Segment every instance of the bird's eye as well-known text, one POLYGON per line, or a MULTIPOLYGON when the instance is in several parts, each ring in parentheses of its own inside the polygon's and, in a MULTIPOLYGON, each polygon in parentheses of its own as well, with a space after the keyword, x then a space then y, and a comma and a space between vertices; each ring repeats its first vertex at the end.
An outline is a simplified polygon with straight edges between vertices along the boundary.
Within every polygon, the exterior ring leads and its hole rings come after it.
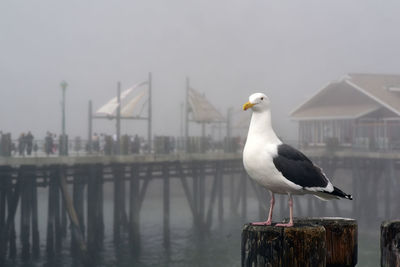
POLYGON ((265 98, 261 97, 261 101, 262 100, 265 98))

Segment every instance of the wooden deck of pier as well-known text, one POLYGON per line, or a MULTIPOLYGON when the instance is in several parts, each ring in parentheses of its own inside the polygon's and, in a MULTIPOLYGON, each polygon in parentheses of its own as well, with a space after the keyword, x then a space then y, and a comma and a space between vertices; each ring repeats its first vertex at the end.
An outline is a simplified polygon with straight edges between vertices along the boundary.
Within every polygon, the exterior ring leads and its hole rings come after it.
POLYGON ((73 157, 67 156, 33 157, 0 157, 0 166, 23 166, 32 165, 36 166, 57 165, 65 165, 70 166, 80 164, 101 164, 106 165, 116 163, 122 164, 137 163, 150 163, 169 162, 178 161, 182 162, 195 161, 234 160, 241 159, 242 155, 239 153, 204 153, 192 154, 182 153, 180 154, 150 154, 110 156, 100 155, 77 156, 73 157))

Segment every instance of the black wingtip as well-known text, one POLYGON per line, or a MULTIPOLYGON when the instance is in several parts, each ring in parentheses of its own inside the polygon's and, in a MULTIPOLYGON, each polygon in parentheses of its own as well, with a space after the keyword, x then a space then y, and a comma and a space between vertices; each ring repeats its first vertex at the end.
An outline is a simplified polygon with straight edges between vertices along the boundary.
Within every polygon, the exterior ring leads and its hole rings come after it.
POLYGON ((330 194, 343 198, 351 200, 353 200, 353 199, 352 195, 347 194, 343 192, 343 191, 336 187, 334 187, 334 191, 330 193, 330 194))

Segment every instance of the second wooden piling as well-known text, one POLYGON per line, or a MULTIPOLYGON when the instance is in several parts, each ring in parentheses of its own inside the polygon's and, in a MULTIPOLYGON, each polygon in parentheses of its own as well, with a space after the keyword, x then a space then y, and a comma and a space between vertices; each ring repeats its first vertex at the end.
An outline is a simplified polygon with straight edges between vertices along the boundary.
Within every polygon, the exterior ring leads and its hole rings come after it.
POLYGON ((386 221, 382 223, 381 228, 381 241, 380 239, 381 247, 381 266, 384 267, 400 266, 400 220, 395 221, 386 221))

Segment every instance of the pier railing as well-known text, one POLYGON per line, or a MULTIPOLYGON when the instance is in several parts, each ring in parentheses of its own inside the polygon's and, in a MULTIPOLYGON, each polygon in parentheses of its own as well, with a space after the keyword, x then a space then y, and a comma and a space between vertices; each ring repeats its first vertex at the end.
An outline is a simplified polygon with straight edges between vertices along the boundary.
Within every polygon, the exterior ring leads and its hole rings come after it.
MULTIPOLYGON (((53 157, 61 155, 77 156, 98 155, 104 155, 108 156, 115 155, 125 155, 149 153, 147 141, 142 138, 125 135, 121 136, 119 149, 117 149, 117 143, 110 135, 103 138, 89 141, 77 137, 73 139, 65 139, 67 143, 65 153, 60 151, 62 139, 58 138, 36 139, 28 145, 27 143, 17 139, 13 140, 9 133, 0 137, 0 157, 53 157)), ((243 143, 239 137, 225 138, 223 140, 215 141, 208 137, 195 136, 191 136, 186 139, 184 137, 164 136, 155 136, 152 142, 152 149, 151 153, 160 154, 172 154, 185 152, 190 153, 205 153, 219 151, 227 152, 228 153, 242 151, 243 143)))

